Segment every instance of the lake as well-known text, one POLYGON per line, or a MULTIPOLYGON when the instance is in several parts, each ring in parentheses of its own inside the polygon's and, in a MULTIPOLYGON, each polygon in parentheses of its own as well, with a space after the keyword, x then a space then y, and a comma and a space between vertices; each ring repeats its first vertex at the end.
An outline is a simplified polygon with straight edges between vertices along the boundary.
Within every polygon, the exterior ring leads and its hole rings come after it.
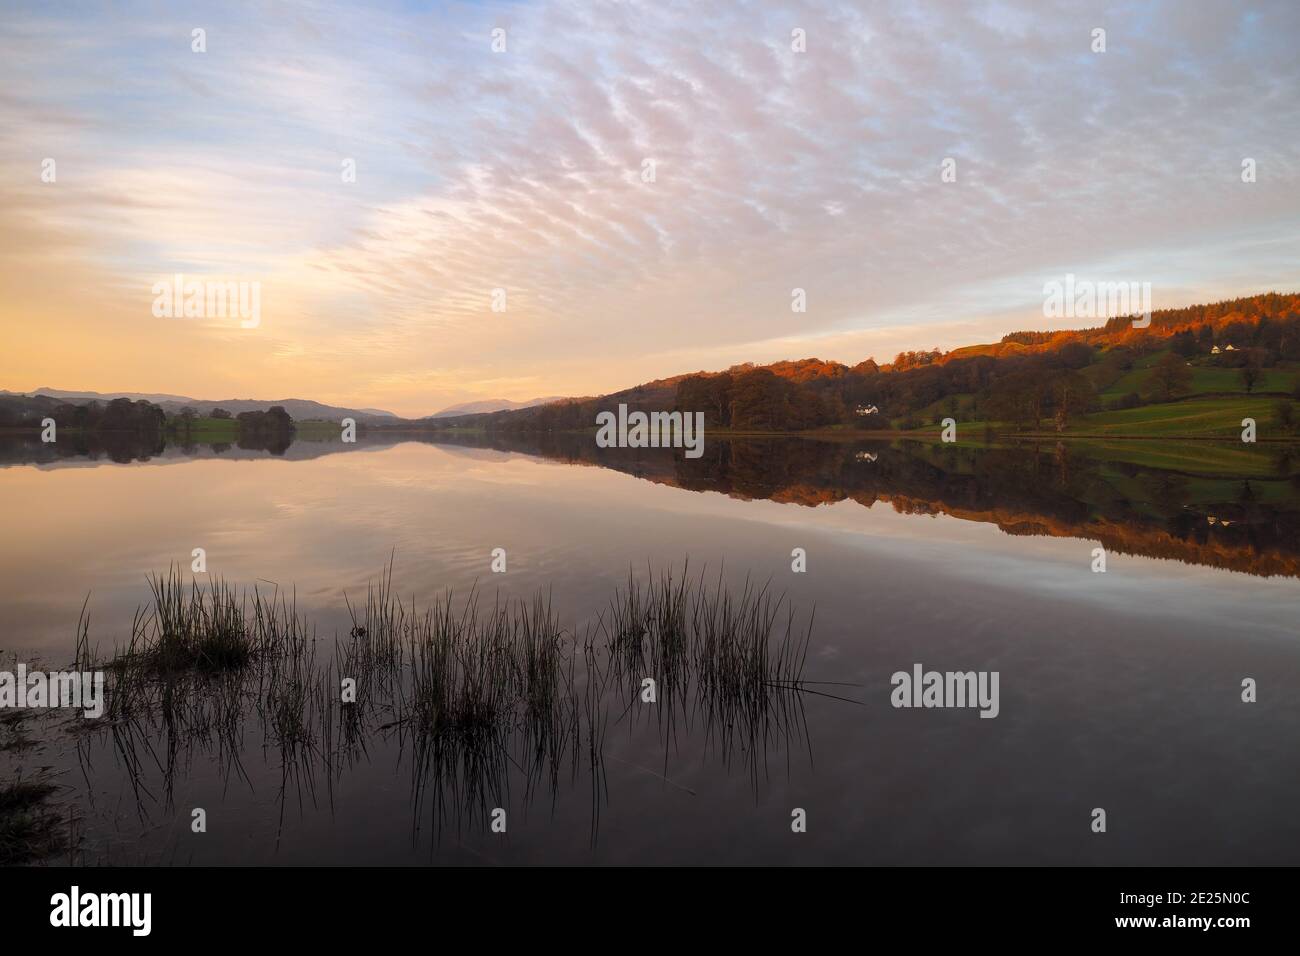
POLYGON ((1300 764, 1293 755, 1300 728, 1300 462, 1281 449, 1167 443, 930 445, 917 442, 712 438, 697 461, 670 450, 596 449, 592 436, 373 435, 355 444, 299 441, 275 451, 229 447, 61 447, 10 439, 0 444, 0 482, 7 515, 0 592, 0 661, 57 669, 71 661, 82 602, 102 660, 128 639, 135 610, 150 603, 149 576, 168 572, 284 598, 312 627, 317 669, 356 637, 354 614, 391 565, 392 592, 419 611, 447 596, 457 609, 475 592, 482 607, 546 595, 579 687, 604 663, 583 653, 619 590, 669 573, 733 596, 764 585, 808 642, 799 685, 736 701, 695 695, 705 683, 638 671, 575 694, 573 742, 533 766, 523 737, 498 754, 457 752, 451 776, 432 775, 416 741, 376 713, 352 739, 305 737, 289 753, 267 714, 248 707, 222 721, 84 720, 59 712, 22 721, 0 756, 0 773, 57 773, 59 815, 74 822, 61 858, 91 863, 299 864, 760 863, 797 864, 1300 864, 1300 764), (997 672, 1000 701, 995 719, 971 707, 894 707, 892 675, 919 666, 943 672, 997 672), (659 681, 660 697, 647 703, 637 675, 659 681), (190 573, 196 548, 205 552, 207 573, 190 573), (192 832, 194 809, 205 810, 207 832, 192 832), (1245 679, 1256 681, 1257 701, 1242 701, 1245 679), (1105 809, 1106 832, 1094 832, 1094 809, 1105 809))

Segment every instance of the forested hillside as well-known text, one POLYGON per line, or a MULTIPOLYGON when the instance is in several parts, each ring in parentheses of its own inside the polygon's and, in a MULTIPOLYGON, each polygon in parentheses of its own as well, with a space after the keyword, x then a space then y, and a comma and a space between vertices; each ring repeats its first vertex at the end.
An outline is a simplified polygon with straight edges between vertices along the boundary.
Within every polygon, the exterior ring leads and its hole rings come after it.
POLYGON ((952 417, 960 421, 995 423, 1003 429, 1068 431, 1086 426, 1110 433, 1170 418, 1142 410, 1187 406, 1190 417, 1211 415, 1210 430, 1226 429, 1242 410, 1261 416, 1278 430, 1293 430, 1300 365, 1300 294, 1270 294, 1153 313, 1149 328, 1134 328, 1131 317, 1117 317, 1094 329, 1012 332, 997 343, 940 351, 904 352, 885 365, 868 359, 854 366, 811 359, 683 375, 596 398, 566 400, 531 409, 445 420, 445 426, 515 430, 563 430, 593 428, 596 412, 625 403, 632 409, 704 411, 708 427, 745 431, 794 431, 831 428, 916 429, 952 417), (1214 408, 1195 408, 1197 400, 1221 399, 1214 408))

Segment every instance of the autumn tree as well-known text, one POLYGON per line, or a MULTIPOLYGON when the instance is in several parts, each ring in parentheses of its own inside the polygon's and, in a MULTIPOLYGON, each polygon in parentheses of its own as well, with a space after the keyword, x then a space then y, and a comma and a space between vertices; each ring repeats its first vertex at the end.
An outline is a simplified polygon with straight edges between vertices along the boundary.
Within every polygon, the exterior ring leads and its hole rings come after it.
POLYGON ((727 427, 731 425, 731 395, 733 388, 733 377, 729 372, 716 375, 691 375, 678 382, 675 404, 677 410, 685 412, 704 412, 706 424, 718 427, 727 427))
POLYGON ((1004 376, 998 379, 991 389, 985 407, 987 413, 992 420, 1008 421, 1020 426, 1031 424, 1036 428, 1041 422, 1050 393, 1046 375, 1039 368, 1028 368, 1004 376))
POLYGON ((1053 378, 1048 385, 1049 394, 1054 410, 1054 420, 1058 431, 1063 431, 1070 420, 1087 412, 1094 398, 1095 390, 1088 378, 1078 371, 1070 370, 1053 378))
POLYGON ((1170 401, 1176 396, 1183 394, 1191 387, 1192 373, 1185 359, 1173 351, 1165 354, 1152 369, 1148 391, 1163 401, 1170 401))

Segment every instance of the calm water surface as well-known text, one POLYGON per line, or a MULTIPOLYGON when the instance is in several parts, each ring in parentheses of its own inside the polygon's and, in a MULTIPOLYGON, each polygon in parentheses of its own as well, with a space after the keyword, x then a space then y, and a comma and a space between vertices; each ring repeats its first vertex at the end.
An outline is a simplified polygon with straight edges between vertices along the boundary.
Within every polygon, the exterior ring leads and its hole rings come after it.
POLYGON ((80 605, 89 596, 91 638, 104 652, 126 636, 134 609, 148 600, 147 577, 206 548, 209 573, 241 586, 291 590, 326 648, 351 627, 344 592, 355 604, 392 558, 395 589, 418 606, 477 587, 488 599, 548 592, 563 626, 581 634, 629 577, 690 564, 739 588, 747 577, 784 593, 801 624, 816 609, 805 676, 846 699, 804 693, 798 733, 726 748, 701 720, 667 724, 635 702, 613 709, 597 791, 584 766, 530 792, 521 778, 489 802, 508 809, 508 833, 492 834, 481 819, 437 818, 414 799, 409 752, 382 734, 328 780, 286 776, 281 755, 250 731, 236 773, 218 746, 191 743, 165 774, 167 739, 150 740, 135 774, 107 730, 46 733, 38 747, 5 759, 68 770, 62 777, 86 862, 266 863, 941 863, 1300 864, 1299 660, 1298 489, 1286 466, 1248 478, 1152 468, 1062 449, 948 450, 788 441, 713 444, 712 456, 690 463, 669 452, 607 454, 551 438, 511 448, 390 439, 354 448, 297 443, 286 453, 169 449, 146 460, 32 459, 17 451, 0 470, 6 525, 0 580, 0 657, 66 665, 80 605), (919 662, 932 669, 1000 671, 1000 716, 988 721, 972 710, 907 710, 890 707, 890 674, 919 662), (189 832, 193 807, 208 810, 208 834, 189 832), (1258 680, 1258 703, 1240 702, 1242 678, 1258 680), (1089 831, 1092 808, 1107 809, 1108 833, 1089 831), (492 549, 506 549, 508 573, 490 573, 492 549), (1093 548, 1106 544, 1107 573, 1092 573, 1093 548), (808 832, 790 832, 794 807, 807 810, 808 832), (791 573, 793 548, 806 549, 807 573, 791 573))

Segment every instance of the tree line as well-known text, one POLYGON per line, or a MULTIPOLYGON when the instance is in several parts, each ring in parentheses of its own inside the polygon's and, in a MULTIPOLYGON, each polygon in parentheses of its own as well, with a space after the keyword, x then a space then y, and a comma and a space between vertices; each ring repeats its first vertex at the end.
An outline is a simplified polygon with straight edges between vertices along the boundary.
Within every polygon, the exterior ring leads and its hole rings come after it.
MULTIPOLYGON (((45 419, 52 419, 59 429, 88 433, 111 432, 151 436, 167 433, 189 436, 199 419, 197 411, 188 405, 170 417, 161 406, 145 400, 119 398, 104 402, 94 400, 81 403, 63 402, 44 395, 29 396, 0 396, 0 428, 25 429, 40 428, 45 419)), ((251 411, 232 416, 230 412, 219 408, 213 409, 209 417, 214 419, 235 420, 240 436, 274 438, 290 435, 296 430, 293 419, 283 406, 274 406, 264 411, 251 411)))

